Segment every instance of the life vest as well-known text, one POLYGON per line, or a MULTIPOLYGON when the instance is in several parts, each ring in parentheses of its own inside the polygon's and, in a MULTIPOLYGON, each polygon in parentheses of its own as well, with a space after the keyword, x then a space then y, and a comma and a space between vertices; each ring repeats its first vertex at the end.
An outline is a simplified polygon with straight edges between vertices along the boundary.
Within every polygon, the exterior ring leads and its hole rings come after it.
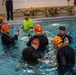
POLYGON ((57 35, 61 37, 63 41, 61 42, 65 43, 64 42, 65 37, 67 37, 69 41, 69 44, 73 43, 73 38, 69 35, 71 34, 66 34, 62 36, 60 36, 59 34, 57 35))

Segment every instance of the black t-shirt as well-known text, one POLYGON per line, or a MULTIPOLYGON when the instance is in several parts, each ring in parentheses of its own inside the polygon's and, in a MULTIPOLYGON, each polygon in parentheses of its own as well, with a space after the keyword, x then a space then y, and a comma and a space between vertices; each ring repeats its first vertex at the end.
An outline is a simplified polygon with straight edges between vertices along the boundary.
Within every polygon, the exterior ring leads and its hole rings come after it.
POLYGON ((65 59, 66 65, 71 64, 75 64, 75 53, 73 49, 74 48, 68 47, 70 46, 67 46, 60 48, 57 53, 58 66, 59 65, 63 65, 62 62, 63 64, 62 59, 63 56, 65 59))
POLYGON ((36 50, 32 47, 27 47, 29 48, 25 48, 22 52, 22 56, 24 61, 28 63, 28 64, 33 66, 38 64, 38 60, 37 59, 41 58, 41 56, 37 50, 36 50))
POLYGON ((57 53, 58 67, 58 71, 59 75, 64 75, 66 72, 71 71, 72 71, 75 64, 75 53, 73 49, 74 48, 68 47, 70 46, 67 46, 60 48, 57 53), (64 64, 64 62, 65 62, 65 63, 64 64))
POLYGON ((46 48, 46 47, 48 44, 48 38, 44 35, 35 35, 30 38, 29 39, 28 43, 27 41, 27 46, 31 46, 31 43, 33 39, 37 39, 41 42, 40 43, 38 50, 40 52, 44 52, 46 48))

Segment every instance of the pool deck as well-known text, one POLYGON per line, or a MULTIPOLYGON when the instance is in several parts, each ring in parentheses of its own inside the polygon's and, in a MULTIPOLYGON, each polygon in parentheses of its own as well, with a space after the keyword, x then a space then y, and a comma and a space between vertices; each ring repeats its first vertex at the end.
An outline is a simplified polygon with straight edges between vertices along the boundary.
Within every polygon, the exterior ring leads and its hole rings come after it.
MULTIPOLYGON (((47 20, 53 20, 62 19, 75 18, 76 18, 76 15, 72 16, 65 16, 53 17, 32 17, 32 20, 36 23, 37 22, 41 22, 47 20)), ((21 24, 23 21, 24 17, 14 17, 14 20, 12 22, 5 20, 5 19, 4 17, 4 22, 10 24, 21 24)))

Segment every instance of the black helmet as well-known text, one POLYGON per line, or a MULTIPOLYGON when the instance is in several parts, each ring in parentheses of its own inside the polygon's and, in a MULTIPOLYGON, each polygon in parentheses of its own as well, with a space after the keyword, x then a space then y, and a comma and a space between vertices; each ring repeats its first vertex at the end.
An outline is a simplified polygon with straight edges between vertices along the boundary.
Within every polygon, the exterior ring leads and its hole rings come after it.
POLYGON ((28 13, 24 13, 24 16, 29 16, 29 14, 28 13))
POLYGON ((66 28, 63 26, 61 26, 57 29, 64 30, 65 32, 66 28))

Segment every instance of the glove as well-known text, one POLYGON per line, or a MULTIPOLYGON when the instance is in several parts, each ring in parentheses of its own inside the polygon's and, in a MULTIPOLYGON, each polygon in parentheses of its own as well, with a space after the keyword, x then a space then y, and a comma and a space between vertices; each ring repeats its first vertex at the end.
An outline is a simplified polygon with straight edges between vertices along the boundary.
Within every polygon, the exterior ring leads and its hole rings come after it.
POLYGON ((48 60, 43 61, 47 64, 49 64, 51 62, 48 60))

